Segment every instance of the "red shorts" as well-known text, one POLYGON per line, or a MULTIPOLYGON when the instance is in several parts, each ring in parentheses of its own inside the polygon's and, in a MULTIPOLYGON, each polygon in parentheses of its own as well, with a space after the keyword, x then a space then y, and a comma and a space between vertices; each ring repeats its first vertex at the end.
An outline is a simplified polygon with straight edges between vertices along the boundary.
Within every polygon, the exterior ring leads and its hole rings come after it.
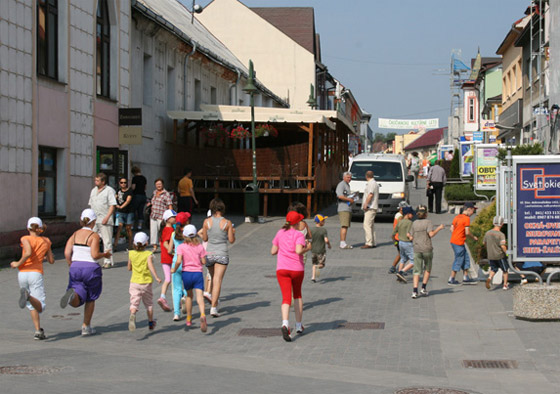
POLYGON ((304 276, 304 271, 278 270, 277 273, 277 278, 282 294, 282 304, 286 304, 291 305, 292 295, 293 290, 293 298, 296 299, 302 298, 301 289, 304 276))

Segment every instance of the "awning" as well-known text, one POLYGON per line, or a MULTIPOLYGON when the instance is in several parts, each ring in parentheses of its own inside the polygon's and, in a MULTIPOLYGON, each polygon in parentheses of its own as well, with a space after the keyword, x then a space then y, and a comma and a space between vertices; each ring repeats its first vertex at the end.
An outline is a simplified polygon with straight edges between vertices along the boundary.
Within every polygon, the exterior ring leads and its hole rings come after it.
MULTIPOLYGON (((316 123, 324 124, 331 129, 335 130, 336 126, 335 121, 341 121, 353 134, 357 134, 351 122, 336 111, 297 109, 274 108, 268 107, 255 107, 255 122, 264 123, 291 123, 295 124, 316 123)), ((247 106, 207 105, 201 105, 201 111, 168 111, 167 113, 170 118, 176 120, 203 121, 226 122, 236 122, 249 123, 251 120, 251 108, 247 106)))

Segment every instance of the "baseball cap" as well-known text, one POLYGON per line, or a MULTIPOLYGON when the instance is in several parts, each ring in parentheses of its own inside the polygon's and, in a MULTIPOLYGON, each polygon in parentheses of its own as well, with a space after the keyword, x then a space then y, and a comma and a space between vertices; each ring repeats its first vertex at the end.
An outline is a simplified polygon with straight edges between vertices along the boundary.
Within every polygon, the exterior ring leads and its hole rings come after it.
POLYGON ((290 211, 286 216, 286 220, 289 224, 294 225, 298 223, 304 219, 304 216, 301 214, 295 211, 290 211))
POLYGON ((133 243, 136 244, 140 243, 144 245, 146 245, 147 244, 149 239, 147 234, 143 232, 139 232, 135 234, 133 243))
POLYGON ((90 222, 96 220, 97 218, 96 214, 95 213, 92 209, 88 208, 82 211, 80 218, 80 220, 89 219, 90 222))
POLYGON ((318 215, 317 214, 314 218, 314 220, 316 223, 320 223, 324 221, 324 220, 328 218, 328 216, 318 215))
POLYGON ((401 200, 403 201, 400 201, 398 205, 399 209, 400 209, 410 206, 405 200, 401 200))
POLYGON ((411 214, 414 215, 415 213, 415 212, 412 207, 408 206, 407 206, 403 208, 403 215, 411 214))
POLYGON ((477 209, 474 204, 475 203, 470 202, 466 202, 464 205, 465 210, 466 209, 469 208, 473 208, 475 210, 477 209))
POLYGON ((185 227, 183 231, 183 236, 191 238, 195 237, 197 233, 196 227, 194 225, 190 224, 186 226, 185 227))
POLYGON ((41 228, 43 227, 43 223, 41 219, 37 217, 32 217, 28 220, 27 224, 27 228, 30 229, 32 224, 34 224, 39 225, 37 226, 41 228))
POLYGON ((187 223, 191 216, 191 214, 187 212, 178 212, 176 216, 176 222, 179 224, 184 225, 187 223))
POLYGON ((177 214, 174 210, 170 209, 167 209, 163 214, 163 220, 166 221, 170 218, 172 217, 176 217, 177 215, 177 214))
POLYGON ((504 222, 504 218, 501 216, 495 216, 493 219, 493 225, 496 226, 502 226, 504 222))

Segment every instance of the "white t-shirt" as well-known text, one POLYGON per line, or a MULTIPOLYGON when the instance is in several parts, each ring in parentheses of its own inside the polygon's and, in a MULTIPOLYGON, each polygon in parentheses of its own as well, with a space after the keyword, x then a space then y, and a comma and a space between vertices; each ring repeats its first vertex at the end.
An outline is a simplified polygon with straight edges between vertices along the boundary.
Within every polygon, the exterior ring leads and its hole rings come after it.
POLYGON ((377 210, 378 208, 379 191, 379 187, 375 179, 372 179, 367 182, 363 197, 362 204, 362 209, 366 209, 365 204, 369 194, 373 194, 373 196, 367 208, 377 210))

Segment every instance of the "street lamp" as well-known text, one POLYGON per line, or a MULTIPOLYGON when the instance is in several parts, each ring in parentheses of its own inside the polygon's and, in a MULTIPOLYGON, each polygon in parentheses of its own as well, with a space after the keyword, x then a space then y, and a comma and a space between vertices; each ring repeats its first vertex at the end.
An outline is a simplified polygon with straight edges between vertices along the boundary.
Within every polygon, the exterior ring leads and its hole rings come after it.
POLYGON ((315 97, 313 84, 310 84, 310 94, 307 103, 311 108, 311 109, 315 109, 317 106, 317 101, 315 97))
POLYGON ((244 92, 250 95, 251 119, 251 137, 252 145, 253 183, 257 185, 256 156, 255 130, 254 102, 254 95, 257 90, 254 84, 254 71, 253 64, 252 60, 249 60, 249 74, 247 84, 243 89, 244 92))
POLYGON ((194 22, 194 14, 196 13, 200 13, 204 10, 203 9, 199 4, 195 4, 195 0, 192 1, 191 14, 192 14, 191 19, 191 24, 195 23, 194 22))

